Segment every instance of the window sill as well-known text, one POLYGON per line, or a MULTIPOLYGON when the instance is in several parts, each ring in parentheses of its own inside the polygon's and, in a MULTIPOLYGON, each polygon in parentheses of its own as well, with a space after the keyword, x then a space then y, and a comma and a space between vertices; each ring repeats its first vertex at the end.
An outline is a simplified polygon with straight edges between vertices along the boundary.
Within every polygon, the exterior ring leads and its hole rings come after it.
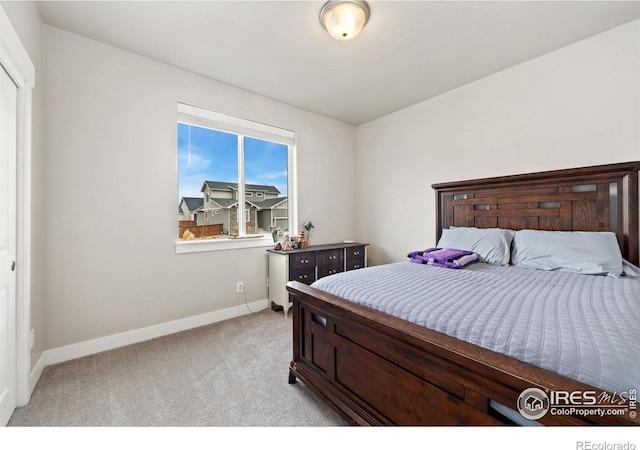
POLYGON ((271 236, 262 236, 264 237, 233 239, 194 240, 187 241, 181 240, 177 240, 175 244, 176 254, 204 252, 211 251, 220 251, 240 249, 270 247, 274 245, 273 240, 271 236))

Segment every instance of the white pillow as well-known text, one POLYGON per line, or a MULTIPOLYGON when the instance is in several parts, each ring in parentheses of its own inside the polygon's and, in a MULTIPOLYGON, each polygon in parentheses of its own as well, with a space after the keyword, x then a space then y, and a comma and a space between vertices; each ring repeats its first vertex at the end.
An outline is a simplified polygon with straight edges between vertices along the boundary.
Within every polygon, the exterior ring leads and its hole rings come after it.
POLYGON ((615 234, 610 232, 584 232, 521 230, 516 233, 513 243, 512 264, 516 266, 544 270, 552 270, 594 275, 603 275, 620 276, 623 271, 622 263, 623 259, 615 234))
POLYGON ((479 255, 479 261, 493 264, 508 265, 510 260, 510 251, 511 243, 516 231, 497 228, 491 228, 485 229, 466 227, 453 227, 448 229, 443 229, 441 237, 436 246, 440 248, 450 248, 471 251, 479 255))

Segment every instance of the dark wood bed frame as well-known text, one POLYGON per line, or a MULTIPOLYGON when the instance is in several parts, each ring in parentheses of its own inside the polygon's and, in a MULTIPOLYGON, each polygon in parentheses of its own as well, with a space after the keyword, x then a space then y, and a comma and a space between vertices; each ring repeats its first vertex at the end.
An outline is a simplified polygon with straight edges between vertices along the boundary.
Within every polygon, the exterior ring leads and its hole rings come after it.
MULTIPOLYGON (((496 425, 513 423, 490 406, 492 401, 515 410, 518 396, 527 388, 536 387, 546 391, 570 391, 601 390, 397 318, 319 291, 293 280, 287 286, 293 302, 293 358, 290 364, 289 384, 300 380, 352 425, 496 425)), ((616 233, 624 258, 639 265, 638 218, 638 174, 640 162, 598 166, 432 185, 437 194, 437 238, 448 226, 463 226, 576 231, 612 231, 616 233)), ((537 422, 545 425, 640 424, 640 420, 626 417, 564 416, 547 414, 537 422)))

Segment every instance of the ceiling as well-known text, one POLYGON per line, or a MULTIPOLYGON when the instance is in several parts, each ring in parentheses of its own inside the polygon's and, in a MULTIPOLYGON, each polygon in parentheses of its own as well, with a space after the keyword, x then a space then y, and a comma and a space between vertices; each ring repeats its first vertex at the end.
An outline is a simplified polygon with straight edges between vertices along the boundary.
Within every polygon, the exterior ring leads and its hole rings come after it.
POLYGON ((370 1, 371 18, 359 37, 349 42, 334 41, 320 25, 318 15, 324 1, 45 1, 38 4, 45 23, 292 105, 348 123, 358 125, 628 22, 640 18, 640 1, 469 1, 370 1))

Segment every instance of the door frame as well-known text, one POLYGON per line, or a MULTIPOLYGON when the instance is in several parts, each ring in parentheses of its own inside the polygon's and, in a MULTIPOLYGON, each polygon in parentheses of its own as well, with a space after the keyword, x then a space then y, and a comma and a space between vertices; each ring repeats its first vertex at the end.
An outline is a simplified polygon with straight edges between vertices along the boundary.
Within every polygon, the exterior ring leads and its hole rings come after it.
POLYGON ((35 384, 31 382, 30 308, 31 300, 31 158, 32 93, 35 83, 35 68, 2 6, 0 4, 0 63, 18 87, 17 106, 17 116, 16 195, 17 218, 16 229, 16 399, 17 406, 23 406, 28 403, 35 384))

